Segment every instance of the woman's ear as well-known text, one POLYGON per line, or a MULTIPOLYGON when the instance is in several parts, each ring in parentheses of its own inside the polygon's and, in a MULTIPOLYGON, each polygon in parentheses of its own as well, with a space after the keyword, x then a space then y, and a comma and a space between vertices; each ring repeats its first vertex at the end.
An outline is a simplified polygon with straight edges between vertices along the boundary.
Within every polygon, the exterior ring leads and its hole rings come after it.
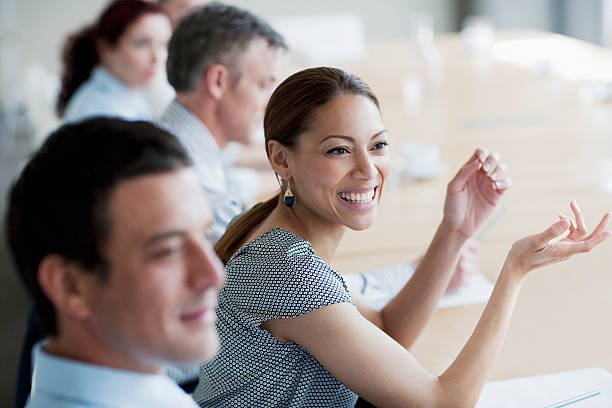
POLYGON ((290 172, 291 168, 290 159, 290 152, 288 148, 276 140, 269 140, 268 145, 269 161, 272 167, 276 174, 280 176, 281 179, 286 180, 291 176, 290 172))
POLYGON ((104 39, 97 39, 94 44, 99 61, 103 62, 104 63, 107 59, 109 55, 113 48, 109 42, 104 39))
POLYGON ((89 300, 89 291, 85 281, 87 278, 84 273, 77 266, 72 263, 67 261, 63 256, 55 254, 49 254, 43 258, 38 269, 38 282, 43 292, 53 305, 56 310, 56 315, 62 314, 80 320, 88 317, 90 313, 89 300))
POLYGON ((226 90, 231 86, 231 75, 227 68, 222 64, 214 64, 203 74, 203 78, 207 93, 217 100, 221 99, 226 90))

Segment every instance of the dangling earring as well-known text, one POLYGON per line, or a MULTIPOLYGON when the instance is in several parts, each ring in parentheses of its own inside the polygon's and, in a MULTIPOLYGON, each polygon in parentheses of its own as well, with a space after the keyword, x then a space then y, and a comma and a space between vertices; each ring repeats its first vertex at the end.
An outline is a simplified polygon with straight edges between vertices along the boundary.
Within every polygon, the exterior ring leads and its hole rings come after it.
POLYGON ((286 191, 285 189, 284 198, 284 203, 287 207, 292 208, 295 204, 295 198, 291 190, 289 182, 288 183, 286 191))

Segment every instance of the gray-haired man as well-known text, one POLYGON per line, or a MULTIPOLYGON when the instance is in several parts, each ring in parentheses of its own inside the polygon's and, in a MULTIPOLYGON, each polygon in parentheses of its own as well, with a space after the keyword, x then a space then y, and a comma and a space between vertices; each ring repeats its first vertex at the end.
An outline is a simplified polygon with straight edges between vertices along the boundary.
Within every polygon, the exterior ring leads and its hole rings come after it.
POLYGON ((266 105, 277 79, 279 52, 287 48, 283 38, 266 23, 246 10, 218 3, 213 3, 194 11, 181 20, 169 43, 167 66, 168 79, 178 95, 160 118, 160 124, 176 135, 191 155, 215 216, 214 239, 218 239, 224 232, 231 219, 242 211, 243 202, 229 190, 228 170, 222 160, 221 151, 231 141, 247 144, 261 127, 266 105))

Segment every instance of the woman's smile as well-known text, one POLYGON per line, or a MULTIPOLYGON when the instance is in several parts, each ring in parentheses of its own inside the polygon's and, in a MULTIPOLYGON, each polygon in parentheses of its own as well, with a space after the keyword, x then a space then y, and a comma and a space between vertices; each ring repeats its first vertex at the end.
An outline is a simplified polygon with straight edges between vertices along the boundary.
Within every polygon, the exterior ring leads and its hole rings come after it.
POLYGON ((347 190, 339 192, 338 196, 345 205, 349 208, 359 210, 365 210, 370 209, 376 206, 377 201, 375 199, 378 186, 375 187, 347 190))

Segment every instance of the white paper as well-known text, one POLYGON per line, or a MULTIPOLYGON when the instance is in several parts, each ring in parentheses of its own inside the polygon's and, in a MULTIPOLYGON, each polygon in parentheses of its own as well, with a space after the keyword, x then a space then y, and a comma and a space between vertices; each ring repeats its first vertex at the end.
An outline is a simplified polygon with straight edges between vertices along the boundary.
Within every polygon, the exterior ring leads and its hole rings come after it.
MULTIPOLYGON (((360 292, 376 308, 380 310, 401 290, 408 280, 412 277, 414 270, 409 263, 397 263, 380 270, 358 274, 345 275, 344 279, 351 288, 360 292)), ((494 286, 487 278, 480 273, 476 273, 471 275, 467 280, 466 284, 450 294, 445 294, 440 300, 438 304, 438 308, 445 308, 473 304, 484 303, 488 301, 494 286)))
POLYGON ((612 375, 606 370, 599 368, 590 368, 532 377, 526 377, 503 381, 493 382, 486 384, 480 399, 477 404, 476 408, 545 408, 593 391, 599 390, 602 394, 567 405, 567 408, 612 408, 612 375))
POLYGON ((473 304, 486 303, 491 295, 494 286, 492 282, 488 280, 485 276, 480 273, 476 273, 471 275, 465 285, 462 286, 454 292, 444 295, 440 300, 438 304, 438 308, 445 308, 473 304))

